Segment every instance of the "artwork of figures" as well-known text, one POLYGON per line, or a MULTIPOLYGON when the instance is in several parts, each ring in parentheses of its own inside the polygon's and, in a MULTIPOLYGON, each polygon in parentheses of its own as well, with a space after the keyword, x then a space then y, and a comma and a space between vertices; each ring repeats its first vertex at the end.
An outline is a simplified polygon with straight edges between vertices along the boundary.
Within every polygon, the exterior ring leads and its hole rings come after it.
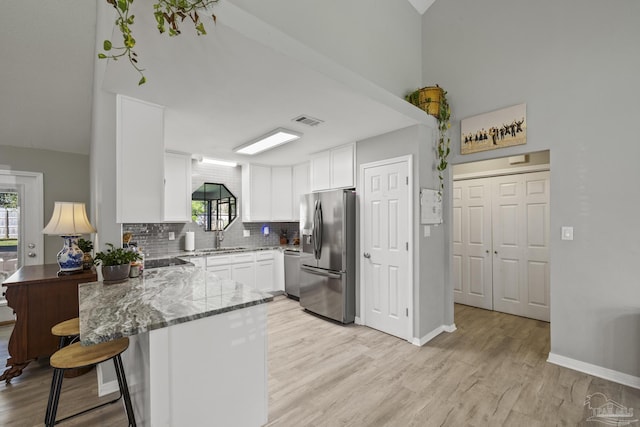
POLYGON ((520 104, 514 106, 464 119, 461 122, 461 154, 466 154, 518 145, 526 144, 526 104, 520 104))

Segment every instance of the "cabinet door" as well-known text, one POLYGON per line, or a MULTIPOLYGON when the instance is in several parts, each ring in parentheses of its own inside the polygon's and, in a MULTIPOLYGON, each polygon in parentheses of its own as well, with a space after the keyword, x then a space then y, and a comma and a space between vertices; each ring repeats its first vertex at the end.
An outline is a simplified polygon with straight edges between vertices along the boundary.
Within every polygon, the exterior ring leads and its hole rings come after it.
POLYGON ((164 221, 169 222, 191 222, 191 156, 186 154, 172 153, 165 153, 165 160, 164 214, 164 221))
POLYGON ((311 163, 311 191, 317 191, 326 190, 331 188, 331 156, 329 151, 321 153, 312 158, 311 163))
POLYGON ((255 265, 255 281, 256 289, 267 292, 274 290, 274 261, 272 258, 271 260, 257 261, 255 265))
POLYGON ((242 263, 240 264, 235 264, 231 266, 231 278, 236 281, 252 288, 255 288, 255 272, 254 263, 242 263))
POLYGON ((116 169, 116 184, 117 188, 116 205, 116 223, 153 223, 162 222, 164 206, 164 139, 163 107, 120 95, 117 95, 116 169))
POLYGON ((276 221, 292 221, 292 208, 293 204, 292 199, 292 168, 287 166, 288 167, 271 167, 271 220, 276 221))
POLYGON ((292 217, 293 221, 299 221, 300 217, 300 210, 301 196, 302 196, 310 192, 310 184, 309 161, 301 164, 293 166, 292 172, 293 178, 292 189, 293 187, 292 206, 292 217))
POLYGON ((247 165, 243 166, 242 179, 242 188, 243 192, 241 202, 242 206, 243 220, 247 222, 264 221, 270 220, 271 214, 271 167, 255 165, 247 165))
POLYGON ((331 165, 331 188, 349 188, 354 187, 354 162, 355 158, 354 154, 355 148, 354 144, 350 144, 345 146, 336 148, 330 151, 331 165))
POLYGON ((229 265, 218 265, 211 267, 207 267, 207 271, 213 273, 217 276, 222 279, 231 279, 232 277, 231 270, 231 266, 229 265))

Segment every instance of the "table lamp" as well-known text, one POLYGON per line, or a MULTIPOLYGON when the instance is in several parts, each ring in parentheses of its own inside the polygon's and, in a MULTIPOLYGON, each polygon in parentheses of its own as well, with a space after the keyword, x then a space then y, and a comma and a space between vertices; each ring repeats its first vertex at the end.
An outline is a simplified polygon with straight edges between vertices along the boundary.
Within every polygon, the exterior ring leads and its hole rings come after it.
POLYGON ((64 245, 61 251, 57 255, 57 260, 60 267, 60 273, 69 273, 81 272, 83 269, 83 252, 77 245, 78 238, 83 234, 95 233, 96 231, 89 221, 86 214, 85 204, 76 202, 55 202, 53 214, 49 222, 42 232, 49 235, 60 235, 64 240, 64 245))

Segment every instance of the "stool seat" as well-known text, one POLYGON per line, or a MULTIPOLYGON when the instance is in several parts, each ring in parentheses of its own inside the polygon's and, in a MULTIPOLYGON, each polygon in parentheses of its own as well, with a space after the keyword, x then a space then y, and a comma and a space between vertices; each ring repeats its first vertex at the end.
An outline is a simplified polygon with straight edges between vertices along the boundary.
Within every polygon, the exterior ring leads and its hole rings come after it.
POLYGON ((125 351, 129 345, 129 339, 126 337, 98 344, 86 346, 82 346, 79 342, 74 343, 59 350, 50 357, 50 365, 55 368, 62 369, 68 369, 77 368, 100 363, 111 359, 125 351))
POLYGON ((52 335, 60 337, 64 337, 78 335, 80 334, 79 320, 80 319, 76 317, 59 323, 53 326, 51 330, 52 335))

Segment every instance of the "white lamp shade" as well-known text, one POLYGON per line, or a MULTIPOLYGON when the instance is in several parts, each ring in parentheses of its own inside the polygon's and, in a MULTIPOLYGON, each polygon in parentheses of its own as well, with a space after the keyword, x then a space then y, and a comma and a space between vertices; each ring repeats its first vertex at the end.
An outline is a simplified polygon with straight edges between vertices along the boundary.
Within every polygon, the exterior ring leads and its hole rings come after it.
POLYGON ((88 220, 84 203, 72 202, 55 202, 54 210, 51 218, 48 224, 43 230, 44 234, 67 236, 95 233, 95 229, 88 220))

